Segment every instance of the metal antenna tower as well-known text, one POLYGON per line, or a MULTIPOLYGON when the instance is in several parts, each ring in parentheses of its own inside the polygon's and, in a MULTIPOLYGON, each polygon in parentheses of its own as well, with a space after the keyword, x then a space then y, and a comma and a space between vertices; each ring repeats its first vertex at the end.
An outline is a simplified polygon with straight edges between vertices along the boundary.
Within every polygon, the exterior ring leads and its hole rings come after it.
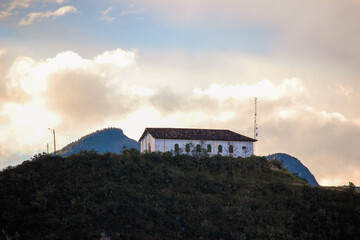
POLYGON ((254 139, 256 139, 258 135, 257 130, 258 130, 257 123, 257 99, 256 96, 254 101, 255 103, 255 107, 254 122, 254 139))
MULTIPOLYGON (((254 139, 256 140, 258 135, 257 130, 258 130, 257 123, 257 100, 256 96, 254 100, 255 104, 255 108, 254 119, 254 139)), ((255 141, 253 144, 253 153, 255 156, 255 141)))

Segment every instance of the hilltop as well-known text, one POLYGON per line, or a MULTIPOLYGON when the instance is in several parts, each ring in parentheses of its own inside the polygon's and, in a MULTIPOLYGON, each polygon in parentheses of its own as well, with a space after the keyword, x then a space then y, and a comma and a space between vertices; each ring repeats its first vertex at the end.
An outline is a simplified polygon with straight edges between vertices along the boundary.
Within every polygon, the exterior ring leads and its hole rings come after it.
POLYGON ((100 153, 111 152, 115 153, 119 153, 125 149, 136 148, 134 149, 140 150, 140 143, 134 140, 129 138, 125 135, 121 129, 117 128, 108 128, 97 131, 82 137, 78 140, 74 142, 67 145, 56 154, 66 156, 86 150, 94 150, 100 153))
POLYGON ((301 178, 306 179, 308 183, 312 186, 319 186, 319 185, 315 178, 308 168, 304 165, 301 162, 301 161, 294 157, 284 153, 276 153, 270 155, 266 157, 268 160, 275 159, 282 162, 284 167, 290 172, 295 174, 301 178))
POLYGON ((212 157, 193 157, 185 155, 173 155, 169 153, 151 153, 141 154, 133 149, 124 151, 120 154, 89 152, 85 151, 65 157, 49 155, 38 155, 16 167, 10 167, 0 172, 0 238, 11 237, 23 239, 223 239, 358 239, 360 228, 360 193, 352 186, 345 189, 313 187, 282 167, 280 162, 273 160, 269 161, 264 157, 237 158, 216 156, 212 157))

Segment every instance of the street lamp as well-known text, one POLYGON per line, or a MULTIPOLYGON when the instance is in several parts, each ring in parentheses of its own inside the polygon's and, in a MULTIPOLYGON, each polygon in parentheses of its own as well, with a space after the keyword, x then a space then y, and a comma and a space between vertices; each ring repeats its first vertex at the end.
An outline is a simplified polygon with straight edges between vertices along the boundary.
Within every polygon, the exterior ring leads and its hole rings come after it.
POLYGON ((48 130, 52 131, 51 130, 53 131, 54 145, 54 156, 56 152, 56 140, 55 133, 55 129, 48 128, 48 130))

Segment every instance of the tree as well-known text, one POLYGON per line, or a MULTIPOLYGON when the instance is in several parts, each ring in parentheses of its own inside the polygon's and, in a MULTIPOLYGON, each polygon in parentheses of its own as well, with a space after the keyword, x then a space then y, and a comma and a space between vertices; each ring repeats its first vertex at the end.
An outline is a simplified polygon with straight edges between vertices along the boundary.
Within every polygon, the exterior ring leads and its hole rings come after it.
POLYGON ((227 147, 225 150, 225 153, 229 156, 233 157, 237 155, 236 154, 238 151, 238 147, 234 146, 233 142, 229 141, 228 140, 227 147))
POLYGON ((196 144, 192 144, 190 145, 191 147, 191 152, 192 156, 196 157, 197 158, 208 156, 208 153, 206 148, 205 147, 205 141, 201 140, 200 143, 199 143, 195 145, 196 144))

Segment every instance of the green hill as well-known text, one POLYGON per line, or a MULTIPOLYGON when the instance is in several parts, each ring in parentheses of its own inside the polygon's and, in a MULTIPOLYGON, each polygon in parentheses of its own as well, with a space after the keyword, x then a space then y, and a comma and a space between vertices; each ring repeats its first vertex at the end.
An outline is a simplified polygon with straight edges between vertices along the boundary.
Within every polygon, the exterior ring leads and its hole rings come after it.
POLYGON ((279 162, 267 160, 263 157, 240 158, 222 157, 194 157, 183 155, 173 156, 169 153, 152 153, 143 155, 134 150, 126 150, 121 154, 99 154, 94 151, 80 153, 66 157, 47 155, 38 155, 16 167, 10 167, 0 172, 0 240, 10 236, 14 239, 211 239, 359 239, 360 219, 360 195, 353 185, 348 188, 332 188, 312 187, 283 168, 279 162))

